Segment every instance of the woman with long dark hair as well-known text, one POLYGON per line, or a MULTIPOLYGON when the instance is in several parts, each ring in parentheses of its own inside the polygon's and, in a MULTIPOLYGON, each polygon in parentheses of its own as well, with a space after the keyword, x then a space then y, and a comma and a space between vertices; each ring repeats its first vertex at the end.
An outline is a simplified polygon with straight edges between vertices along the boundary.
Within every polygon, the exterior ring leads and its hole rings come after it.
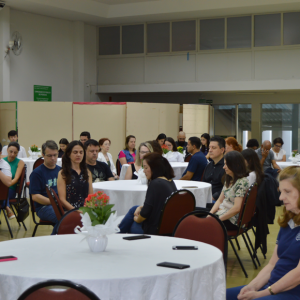
POLYGON ((175 177, 173 169, 166 158, 157 153, 149 153, 144 156, 143 161, 144 172, 147 178, 149 183, 144 204, 143 206, 135 206, 131 208, 122 221, 119 226, 121 233, 138 233, 155 234, 159 223, 160 215, 166 199, 174 192, 177 190, 176 186, 173 179, 175 177))
POLYGON ((244 157, 237 151, 231 151, 224 156, 224 169, 226 174, 225 179, 225 183, 223 187, 222 191, 218 199, 214 205, 210 212, 218 215, 220 219, 224 224, 227 230, 233 230, 237 229, 237 222, 243 199, 245 194, 249 187, 249 182, 247 178, 247 171, 244 157))
POLYGON ((69 144, 68 140, 66 138, 62 138, 59 142, 60 150, 59 148, 58 154, 58 158, 61 158, 65 152, 67 147, 69 144))
POLYGON ((242 151, 241 153, 243 156, 245 160, 246 164, 246 166, 249 172, 249 176, 247 177, 249 181, 249 185, 251 185, 255 182, 259 185, 261 184, 264 178, 264 175, 262 167, 259 158, 257 154, 254 150, 249 148, 242 151))
POLYGON ((169 137, 167 137, 165 141, 165 144, 168 148, 169 152, 165 155, 166 159, 170 162, 184 162, 184 160, 183 155, 179 152, 178 152, 176 144, 173 138, 169 137))
POLYGON ((62 201, 63 207, 67 210, 73 210, 71 209, 82 207, 84 203, 85 199, 88 195, 93 193, 92 180, 92 176, 91 172, 87 169, 86 160, 86 155, 85 150, 83 144, 79 141, 72 141, 68 146, 65 153, 62 158, 62 169, 58 175, 57 186, 59 199, 62 201))
POLYGON ((206 157, 208 160, 209 156, 208 151, 209 151, 210 135, 207 133, 205 133, 201 135, 201 145, 202 143, 200 150, 206 157))
POLYGON ((164 144, 167 137, 166 136, 164 133, 162 133, 158 135, 156 139, 156 140, 160 145, 161 146, 164 144))

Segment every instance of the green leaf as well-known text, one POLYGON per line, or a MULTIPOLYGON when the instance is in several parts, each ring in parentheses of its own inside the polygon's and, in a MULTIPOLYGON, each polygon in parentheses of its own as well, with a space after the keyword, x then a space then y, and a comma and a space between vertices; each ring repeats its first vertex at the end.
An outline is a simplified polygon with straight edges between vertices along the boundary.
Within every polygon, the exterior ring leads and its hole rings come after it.
POLYGON ((92 223, 92 227, 93 226, 101 224, 98 220, 94 220, 92 223))

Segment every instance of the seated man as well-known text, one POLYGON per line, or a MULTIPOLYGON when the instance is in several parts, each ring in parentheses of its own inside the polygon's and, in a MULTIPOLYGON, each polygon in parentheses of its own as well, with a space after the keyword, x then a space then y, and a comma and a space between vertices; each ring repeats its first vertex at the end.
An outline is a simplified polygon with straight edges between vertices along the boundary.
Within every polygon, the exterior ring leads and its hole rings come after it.
POLYGON ((190 160, 187 168, 183 174, 183 177, 179 180, 186 180, 201 181, 201 178, 204 170, 207 164, 207 160, 205 156, 200 150, 201 143, 200 138, 196 137, 190 137, 188 141, 187 148, 187 150, 192 156, 191 160, 190 160))
POLYGON ((254 149, 252 150, 257 150, 259 148, 259 144, 257 140, 255 139, 251 139, 249 140, 248 141, 246 147, 249 148, 254 149))
MULTIPOLYGON (((18 140, 18 136, 17 131, 13 130, 12 130, 8 132, 8 138, 10 141, 11 142, 17 142, 18 140)), ((20 146, 20 149, 18 153, 17 158, 26 158, 27 156, 26 152, 24 147, 20 146)), ((8 155, 7 151, 7 147, 9 146, 4 146, 2 150, 2 157, 6 157, 8 155)))
POLYGON ((184 151, 187 145, 186 138, 185 132, 181 131, 178 134, 177 138, 178 140, 176 142, 177 147, 180 146, 184 148, 184 151))
POLYGON ((92 180, 93 182, 106 181, 111 181, 115 180, 113 175, 107 163, 101 162, 97 160, 100 149, 99 143, 96 140, 90 139, 85 143, 86 153, 86 161, 88 169, 91 171, 92 175, 92 180))
MULTIPOLYGON (((0 159, 0 180, 5 186, 10 187, 12 183, 12 177, 11 168, 9 164, 3 159, 0 159)), ((9 219, 13 218, 15 217, 12 211, 10 210, 9 205, 9 200, 5 201, 3 201, 0 208, 6 208, 7 215, 9 219)), ((0 142, 0 156, 1 158, 2 150, 2 145, 0 142)), ((0 211, 1 213, 1 209, 0 211)))
POLYGON ((219 197, 221 193, 224 183, 222 180, 225 173, 224 166, 224 161, 225 141, 223 138, 216 136, 211 138, 209 146, 209 153, 211 161, 208 164, 205 169, 202 181, 212 184, 212 199, 214 203, 219 197))
POLYGON ((278 174, 281 170, 279 166, 277 164, 274 157, 274 152, 269 150, 271 149, 271 142, 267 140, 265 141, 264 141, 260 148, 256 150, 256 152, 260 160, 262 166, 265 173, 269 173, 271 175, 275 178, 277 178, 278 174), (272 167, 273 165, 273 169, 272 167))
POLYGON ((84 146, 86 142, 90 139, 91 139, 91 136, 89 132, 85 131, 81 133, 80 136, 80 141, 84 146))
POLYGON ((56 232, 58 221, 50 201, 47 195, 46 188, 47 183, 58 195, 57 186, 57 182, 58 174, 61 168, 58 166, 56 164, 58 156, 58 147, 56 143, 52 140, 48 140, 42 146, 42 155, 44 158, 44 162, 45 163, 34 169, 30 176, 30 185, 29 192, 31 195, 34 202, 36 213, 39 218, 45 221, 49 221, 55 223, 55 224, 52 234, 53 236, 56 232))

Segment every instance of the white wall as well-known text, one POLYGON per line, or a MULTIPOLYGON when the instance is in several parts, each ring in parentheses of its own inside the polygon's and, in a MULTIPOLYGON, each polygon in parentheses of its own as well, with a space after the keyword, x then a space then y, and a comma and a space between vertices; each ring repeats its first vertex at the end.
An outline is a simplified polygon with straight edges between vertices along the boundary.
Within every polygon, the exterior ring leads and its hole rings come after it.
POLYGON ((81 22, 74 22, 13 10, 11 10, 10 21, 10 32, 19 31, 23 38, 23 50, 20 56, 16 56, 10 53, 10 69, 11 101, 33 101, 33 85, 47 85, 52 86, 52 101, 74 101, 74 93, 79 97, 75 99, 77 101, 90 101, 89 94, 86 93, 85 81, 90 82, 95 84, 96 78, 96 37, 95 35, 96 27, 79 24, 81 22), (80 55, 81 59, 78 63, 76 59, 76 55, 80 55), (87 40, 92 49, 85 45, 87 40), (80 28, 80 33, 75 29, 80 28))

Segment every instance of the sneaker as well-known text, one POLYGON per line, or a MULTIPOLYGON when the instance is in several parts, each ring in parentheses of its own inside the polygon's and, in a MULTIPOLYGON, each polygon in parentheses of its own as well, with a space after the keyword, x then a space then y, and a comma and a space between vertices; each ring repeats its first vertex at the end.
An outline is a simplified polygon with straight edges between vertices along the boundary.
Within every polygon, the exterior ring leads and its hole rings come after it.
POLYGON ((15 218, 15 217, 14 213, 10 210, 7 214, 8 219, 10 220, 14 218, 15 218))

